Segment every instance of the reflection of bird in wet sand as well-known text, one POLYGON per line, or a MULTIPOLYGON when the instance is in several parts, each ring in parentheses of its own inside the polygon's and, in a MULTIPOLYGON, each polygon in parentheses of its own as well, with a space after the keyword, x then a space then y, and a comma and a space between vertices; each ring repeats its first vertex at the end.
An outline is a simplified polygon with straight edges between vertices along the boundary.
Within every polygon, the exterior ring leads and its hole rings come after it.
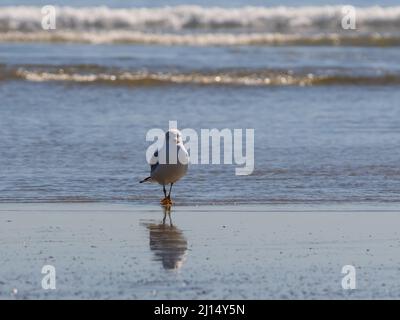
POLYGON ((164 218, 162 224, 153 224, 155 223, 145 224, 149 231, 150 245, 150 249, 154 252, 156 260, 161 261, 164 268, 170 270, 177 270, 182 266, 186 258, 187 246, 188 246, 187 241, 181 230, 172 225, 170 213, 170 205, 164 208, 164 218), (167 215, 169 219, 170 224, 166 224, 167 215))
POLYGON ((150 176, 139 182, 141 183, 146 182, 157 182, 163 186, 164 197, 161 201, 161 204, 166 205, 172 205, 171 192, 173 184, 183 177, 186 173, 188 168, 189 157, 182 140, 182 136, 179 130, 175 129, 172 129, 166 132, 164 144, 160 149, 155 152, 151 160, 151 171, 150 176), (166 185, 170 185, 169 194, 166 193, 166 185))

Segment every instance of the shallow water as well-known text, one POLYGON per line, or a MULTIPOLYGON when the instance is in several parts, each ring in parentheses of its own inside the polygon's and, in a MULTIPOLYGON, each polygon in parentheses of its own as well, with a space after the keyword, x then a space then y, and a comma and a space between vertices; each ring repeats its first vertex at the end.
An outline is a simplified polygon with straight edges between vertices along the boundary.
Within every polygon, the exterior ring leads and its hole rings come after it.
POLYGON ((163 211, 158 206, 146 206, 111 204, 3 204, 0 209, 2 258, 0 299, 268 299, 398 299, 400 290, 398 276, 399 269, 398 210, 382 211, 378 208, 356 211, 339 206, 282 206, 278 209, 274 206, 230 206, 174 207, 163 224, 163 211), (356 290, 342 290, 342 267, 348 263, 356 267, 356 290), (41 284, 44 275, 40 272, 43 266, 50 264, 56 268, 56 290, 43 290, 41 284))
MULTIPOLYGON (((177 120, 179 128, 244 128, 255 128, 255 169, 252 175, 245 177, 235 176, 235 166, 221 166, 193 165, 184 180, 176 185, 174 195, 177 204, 339 202, 398 202, 400 198, 400 170, 399 166, 400 124, 399 110, 400 58, 398 43, 381 48, 382 43, 321 43, 317 46, 306 43, 282 43, 277 46, 266 43, 242 45, 235 40, 246 31, 242 27, 222 30, 233 34, 234 44, 199 43, 195 45, 124 43, 99 44, 71 42, 29 42, 24 38, 0 43, 0 202, 127 201, 135 203, 157 202, 163 193, 156 185, 141 185, 137 182, 149 174, 144 154, 149 143, 144 138, 150 128, 168 128, 168 120, 177 120)), ((183 30, 192 39, 203 35, 205 30, 183 30)), ((309 36, 303 30, 289 30, 289 35, 309 36)), ((363 25, 367 34, 375 28, 367 20, 363 25)), ((391 39, 399 37, 394 18, 391 39)), ((79 35, 83 32, 79 25, 71 31, 79 35)), ((19 1, 18 4, 41 4, 33 1, 19 1)), ((221 29, 210 31, 215 36, 219 36, 221 29)), ((320 1, 302 4, 323 5, 320 1)), ((262 26, 264 34, 271 26, 262 26)), ((243 2, 237 2, 236 7, 244 7, 243 2)), ((176 36, 182 37, 182 30, 178 30, 176 36)), ((255 26, 251 32, 261 32, 255 26)), ((395 5, 389 1, 381 5, 395 5)), ((104 32, 112 31, 103 26, 104 32)), ((291 6, 289 1, 281 4, 291 6)), ((256 1, 250 5, 261 5, 256 1)))

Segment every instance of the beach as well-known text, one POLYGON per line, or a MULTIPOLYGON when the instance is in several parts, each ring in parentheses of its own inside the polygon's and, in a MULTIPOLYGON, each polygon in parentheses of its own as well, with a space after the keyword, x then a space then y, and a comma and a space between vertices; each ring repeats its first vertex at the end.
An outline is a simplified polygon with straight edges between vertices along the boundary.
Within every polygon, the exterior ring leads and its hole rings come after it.
POLYGON ((0 299, 246 299, 365 299, 398 298, 400 294, 399 213, 395 206, 377 207, 366 205, 322 206, 286 205, 264 206, 257 205, 227 206, 174 206, 171 211, 172 227, 168 217, 163 225, 164 210, 157 205, 145 206, 124 204, 55 203, 51 204, 2 204, 0 208, 2 260, 0 290, 0 299), (356 290, 342 290, 342 268, 345 264, 356 267, 356 290), (44 290, 40 284, 44 276, 41 272, 43 265, 53 265, 56 270, 56 290, 44 290))
POLYGON ((2 0, 0 14, 0 299, 398 299, 400 295, 400 207, 400 87, 400 7, 397 0, 372 1, 350 0, 345 7, 341 0, 281 0, 279 4, 258 0, 172 0, 168 2, 157 0, 58 0, 2 0), (164 195, 161 184, 138 183, 156 171, 158 163, 149 161, 148 155, 161 158, 164 143, 151 150, 159 139, 151 133, 160 132, 163 139, 171 124, 182 132, 178 140, 189 152, 189 169, 183 179, 157 180, 163 184, 175 182, 171 194, 174 204, 169 212, 158 204, 164 195))

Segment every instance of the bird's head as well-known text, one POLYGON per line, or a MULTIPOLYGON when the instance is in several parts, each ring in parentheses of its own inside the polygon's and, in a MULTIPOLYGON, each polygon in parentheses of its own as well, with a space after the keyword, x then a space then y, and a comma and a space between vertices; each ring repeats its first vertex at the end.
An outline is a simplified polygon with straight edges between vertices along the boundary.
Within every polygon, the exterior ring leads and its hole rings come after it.
POLYGON ((170 129, 170 130, 166 132, 166 140, 171 143, 180 144, 183 142, 182 137, 182 136, 181 132, 177 129, 170 129))

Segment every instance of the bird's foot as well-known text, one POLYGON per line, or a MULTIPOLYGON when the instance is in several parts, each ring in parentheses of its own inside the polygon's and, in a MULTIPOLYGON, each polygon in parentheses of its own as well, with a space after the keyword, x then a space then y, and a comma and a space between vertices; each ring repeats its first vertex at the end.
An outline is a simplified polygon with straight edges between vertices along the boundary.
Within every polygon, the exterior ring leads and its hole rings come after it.
POLYGON ((171 206, 173 203, 169 196, 167 197, 166 197, 160 201, 161 204, 165 206, 171 206))

